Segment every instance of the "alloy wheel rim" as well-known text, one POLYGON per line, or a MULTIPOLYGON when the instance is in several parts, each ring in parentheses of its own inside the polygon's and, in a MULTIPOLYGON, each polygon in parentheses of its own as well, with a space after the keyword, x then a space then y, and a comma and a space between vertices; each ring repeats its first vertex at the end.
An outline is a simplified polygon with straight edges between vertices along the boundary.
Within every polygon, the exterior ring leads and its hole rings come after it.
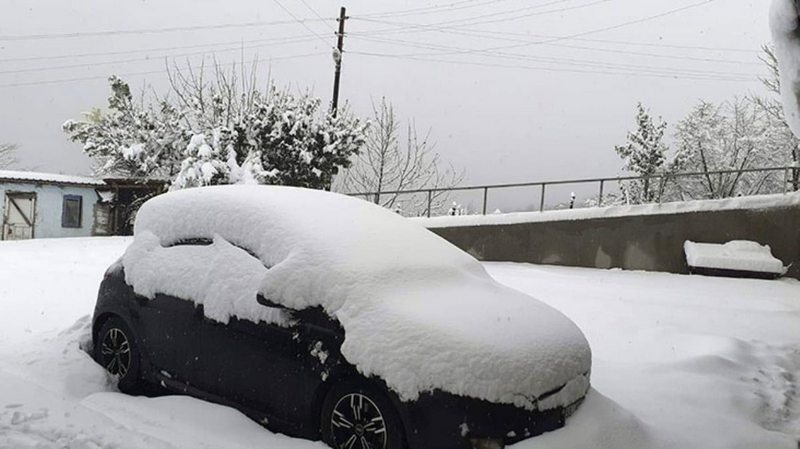
POLYGON ((109 373, 113 375, 119 375, 121 379, 129 372, 131 358, 130 355, 130 343, 124 332, 118 328, 111 328, 106 333, 101 343, 102 364, 109 373))
POLYGON ((331 415, 331 430, 334 447, 340 449, 385 449, 387 441, 387 431, 384 418, 378 406, 367 396, 357 393, 353 393, 340 398, 336 404, 331 415))

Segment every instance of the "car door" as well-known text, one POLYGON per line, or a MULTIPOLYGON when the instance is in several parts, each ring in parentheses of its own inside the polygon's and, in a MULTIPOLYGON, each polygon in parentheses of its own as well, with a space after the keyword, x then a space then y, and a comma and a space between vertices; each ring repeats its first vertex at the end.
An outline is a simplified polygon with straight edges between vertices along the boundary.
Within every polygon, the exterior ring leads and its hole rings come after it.
POLYGON ((205 390, 249 408, 263 412, 280 421, 293 422, 306 413, 317 387, 322 381, 320 373, 309 369, 308 364, 313 363, 311 353, 314 349, 309 342, 300 337, 300 333, 296 327, 286 327, 262 322, 256 323, 245 319, 231 318, 230 323, 224 324, 206 319, 202 325, 203 353, 200 358, 204 375, 205 390))
POLYGON ((156 370, 154 374, 172 379, 194 387, 201 376, 199 361, 200 351, 202 345, 200 327, 203 314, 201 306, 197 306, 191 301, 164 294, 158 294, 152 299, 136 296, 139 323, 138 327, 141 331, 142 346, 146 357, 156 370))

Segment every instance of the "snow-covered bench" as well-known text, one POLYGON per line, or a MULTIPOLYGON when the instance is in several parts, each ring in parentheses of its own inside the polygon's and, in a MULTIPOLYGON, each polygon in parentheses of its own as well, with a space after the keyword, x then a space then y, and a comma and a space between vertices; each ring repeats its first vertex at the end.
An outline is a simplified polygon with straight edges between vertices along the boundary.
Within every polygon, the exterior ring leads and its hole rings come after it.
POLYGON ((750 241, 738 240, 723 244, 701 243, 686 241, 684 247, 688 265, 691 273, 711 276, 744 277, 766 279, 775 279, 785 274, 787 270, 782 261, 773 256, 769 246, 750 241))

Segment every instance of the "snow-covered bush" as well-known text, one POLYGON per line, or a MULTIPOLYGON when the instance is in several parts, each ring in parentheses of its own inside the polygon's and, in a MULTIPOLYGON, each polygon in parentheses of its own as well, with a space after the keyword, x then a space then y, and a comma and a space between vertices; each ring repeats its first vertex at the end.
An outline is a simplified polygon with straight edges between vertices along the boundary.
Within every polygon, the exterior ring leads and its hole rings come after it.
POLYGON ((335 116, 321 108, 321 101, 307 93, 296 95, 272 86, 266 91, 257 90, 254 81, 239 83, 235 76, 216 67, 216 82, 203 81, 202 75, 178 73, 172 75, 172 95, 156 101, 157 107, 144 101, 134 102, 128 85, 117 77, 111 77, 112 94, 106 113, 96 110, 81 121, 67 121, 63 127, 73 141, 83 143, 85 153, 97 161, 97 171, 102 174, 119 174, 135 177, 164 177, 172 180, 171 189, 209 185, 239 183, 265 183, 329 189, 333 177, 341 167, 349 167, 351 157, 361 150, 367 125, 343 108, 335 116))
POLYGON ((106 111, 95 109, 85 115, 84 120, 69 120, 62 125, 62 129, 69 135, 70 140, 83 144, 83 151, 95 162, 95 171, 102 175, 120 175, 134 177, 168 177, 176 173, 181 161, 181 154, 187 143, 186 136, 182 129, 177 111, 165 101, 147 105, 142 101, 134 101, 129 85, 116 76, 112 76, 109 80, 112 92, 106 111))

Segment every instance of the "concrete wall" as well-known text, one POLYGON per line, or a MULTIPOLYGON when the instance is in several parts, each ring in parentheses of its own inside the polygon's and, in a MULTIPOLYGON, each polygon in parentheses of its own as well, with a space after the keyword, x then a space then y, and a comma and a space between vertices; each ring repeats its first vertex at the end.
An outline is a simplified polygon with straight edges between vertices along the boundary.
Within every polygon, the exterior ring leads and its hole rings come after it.
POLYGON ((431 230, 483 261, 506 261, 588 267, 662 271, 687 274, 688 270, 683 251, 684 240, 713 243, 721 243, 738 239, 751 240, 770 245, 773 254, 787 265, 792 264, 788 275, 800 279, 800 206, 741 210, 726 210, 632 216, 511 224, 435 228, 431 230))
POLYGON ((2 183, 0 186, 0 225, 2 225, 2 218, 5 213, 5 192, 31 192, 36 193, 36 212, 34 228, 34 238, 71 237, 77 237, 92 236, 93 207, 97 200, 97 196, 93 187, 80 187, 48 184, 2 183), (82 196, 82 211, 81 228, 62 228, 63 195, 77 195, 82 196))

